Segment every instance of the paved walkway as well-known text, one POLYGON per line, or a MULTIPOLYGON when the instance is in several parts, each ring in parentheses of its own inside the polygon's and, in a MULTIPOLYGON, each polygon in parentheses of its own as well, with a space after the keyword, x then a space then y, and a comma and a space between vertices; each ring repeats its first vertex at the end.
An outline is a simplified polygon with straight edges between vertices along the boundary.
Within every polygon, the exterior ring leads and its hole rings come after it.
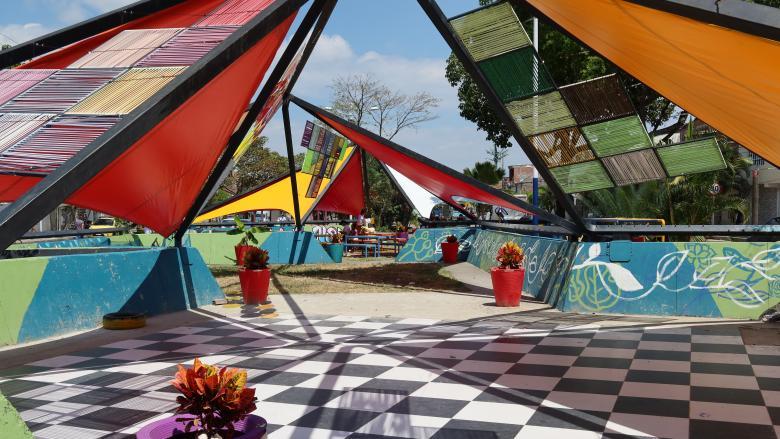
POLYGON ((726 437, 773 438, 780 421, 780 347, 743 345, 739 330, 744 323, 717 322, 694 324, 659 318, 575 315, 548 311, 533 311, 451 322, 413 318, 375 318, 341 315, 283 315, 276 319, 230 318, 203 311, 206 317, 191 326, 174 327, 0 371, 0 388, 37 436, 43 438, 130 438, 144 423, 167 416, 175 406, 176 391, 169 385, 177 362, 189 362, 198 355, 208 362, 248 369, 250 383, 257 389, 258 413, 271 423, 271 439, 335 437, 478 438, 533 438, 628 437, 711 438, 726 437))

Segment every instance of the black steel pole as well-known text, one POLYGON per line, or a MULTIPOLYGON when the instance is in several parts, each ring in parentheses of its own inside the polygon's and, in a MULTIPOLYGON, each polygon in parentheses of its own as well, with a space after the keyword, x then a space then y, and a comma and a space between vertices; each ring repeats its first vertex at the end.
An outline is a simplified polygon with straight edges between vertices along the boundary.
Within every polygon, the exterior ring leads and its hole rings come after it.
MULTIPOLYGON (((175 234, 174 241, 176 246, 181 246, 183 237, 190 225, 209 200, 210 195, 215 187, 219 184, 225 170, 229 165, 242 140, 254 122, 290 63, 305 40, 312 27, 316 25, 320 33, 328 18, 322 21, 323 8, 327 7, 327 17, 335 4, 335 0, 317 0, 310 8, 259 94, 249 109, 241 125, 233 134, 228 141, 228 145, 215 166, 189 210, 175 234)), ((306 60, 302 58, 299 65, 304 64, 306 60)), ((315 29, 315 34, 319 35, 315 29)))
POLYGON ((460 40, 455 34, 446 17, 441 10, 435 0, 418 0, 418 2, 469 74, 476 83, 499 118, 510 132, 547 183, 557 200, 564 208, 582 233, 588 229, 582 219, 575 209, 569 197, 562 189, 549 171, 547 166, 528 139, 519 129, 500 98, 493 89, 460 40))
POLYGON ((288 162, 290 173, 290 180, 292 192, 296 229, 301 231, 301 219, 299 202, 295 162, 293 147, 292 132, 290 124, 289 111, 289 99, 286 95, 282 107, 283 120, 287 152, 288 162))

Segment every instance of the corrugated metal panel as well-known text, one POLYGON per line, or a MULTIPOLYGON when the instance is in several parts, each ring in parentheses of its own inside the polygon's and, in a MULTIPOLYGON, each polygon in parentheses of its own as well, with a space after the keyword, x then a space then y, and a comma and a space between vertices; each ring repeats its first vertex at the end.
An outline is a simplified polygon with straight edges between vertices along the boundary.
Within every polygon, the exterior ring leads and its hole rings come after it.
POLYGON ((580 130, 576 127, 571 127, 550 132, 530 137, 530 141, 549 167, 553 167, 577 163, 594 159, 594 156, 580 130))
POLYGON ((604 165, 617 185, 625 185, 666 178, 666 174, 653 149, 647 149, 626 154, 622 154, 605 158, 603 160, 604 165))
POLYGON ((156 67, 154 68, 135 68, 131 69, 69 110, 66 114, 122 115, 130 112, 157 92, 187 67, 156 67))
POLYGON ((0 152, 22 140, 53 117, 53 114, 12 113, 8 114, 0 114, 0 152))
POLYGON ((70 108, 121 74, 125 69, 65 69, 57 72, 5 104, 0 111, 5 112, 51 113, 61 113, 70 108))
POLYGON ((618 76, 614 74, 558 88, 578 123, 583 125, 629 115, 635 113, 634 107, 629 99, 625 89, 618 76))
POLYGON ((89 117, 67 116, 61 116, 48 123, 42 128, 26 139, 0 154, 0 172, 22 171, 48 173, 52 171, 81 150, 85 146, 109 129, 119 121, 119 117, 113 117, 93 116, 89 117))
POLYGON ((71 68, 97 68, 130 67, 154 50, 161 46, 183 29, 177 28, 171 29, 150 29, 126 30, 121 32, 69 66, 71 68))
POLYGON ((548 73, 538 58, 532 46, 516 50, 482 61, 478 65, 497 94, 504 102, 508 102, 526 97, 531 95, 544 93, 553 89, 554 85, 548 73), (539 75, 534 75, 534 68, 535 62, 539 71, 539 75))
POLYGON ((506 106, 514 118, 518 126, 525 135, 532 135, 577 125, 566 104, 559 93, 556 91, 549 93, 532 97, 527 99, 509 102, 506 106))
POLYGON ((223 26, 221 27, 199 27, 186 29, 149 54, 135 65, 137 67, 189 66, 193 64, 215 47, 236 30, 237 26, 223 26))
POLYGON ((476 62, 520 48, 531 45, 530 39, 521 25, 510 3, 502 3, 496 6, 485 8, 457 18, 450 21, 456 33, 476 62))
POLYGON ((57 71, 53 69, 12 69, 10 70, 0 70, 0 105, 1 105, 45 79, 57 71))
POLYGON ((566 193, 573 193, 614 187, 602 164, 598 161, 590 161, 586 162, 549 169, 550 171, 566 193))
POLYGON ((724 169, 726 165, 716 138, 712 138, 702 139, 670 146, 657 149, 660 158, 669 175, 674 176, 724 169))
POLYGON ((243 25, 255 17, 258 13, 266 8, 274 2, 274 0, 227 0, 224 4, 214 10, 195 25, 197 27, 231 25, 243 25))
POLYGON ((634 115, 625 118, 617 119, 592 125, 581 127, 597 156, 602 157, 623 153, 646 148, 653 146, 649 136, 644 126, 638 116, 634 115))

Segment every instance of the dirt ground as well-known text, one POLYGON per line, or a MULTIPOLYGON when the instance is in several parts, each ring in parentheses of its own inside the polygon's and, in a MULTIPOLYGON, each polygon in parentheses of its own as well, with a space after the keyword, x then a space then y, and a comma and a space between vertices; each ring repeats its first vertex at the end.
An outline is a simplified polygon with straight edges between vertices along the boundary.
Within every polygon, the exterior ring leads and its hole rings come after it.
MULTIPOLYGON (((444 270, 442 265, 434 263, 396 264, 392 258, 345 258, 343 263, 337 264, 297 265, 272 266, 272 278, 269 290, 270 294, 279 293, 304 294, 315 293, 392 293, 418 291, 470 292, 469 287, 454 279, 444 270)), ((240 286, 237 272, 238 268, 234 266, 211 266, 211 271, 227 295, 240 294, 240 286)))

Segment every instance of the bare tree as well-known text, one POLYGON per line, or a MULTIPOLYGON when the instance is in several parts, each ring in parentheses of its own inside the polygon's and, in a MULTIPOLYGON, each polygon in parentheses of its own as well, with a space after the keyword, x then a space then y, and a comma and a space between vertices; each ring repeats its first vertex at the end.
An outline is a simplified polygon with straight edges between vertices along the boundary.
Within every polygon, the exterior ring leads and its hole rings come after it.
POLYGON ((346 119, 362 127, 368 128, 385 138, 391 139, 405 128, 416 128, 419 124, 437 118, 432 110, 438 106, 440 100, 426 92, 419 92, 412 95, 408 95, 392 90, 370 74, 357 74, 334 79, 331 86, 333 93, 333 110, 346 119))

